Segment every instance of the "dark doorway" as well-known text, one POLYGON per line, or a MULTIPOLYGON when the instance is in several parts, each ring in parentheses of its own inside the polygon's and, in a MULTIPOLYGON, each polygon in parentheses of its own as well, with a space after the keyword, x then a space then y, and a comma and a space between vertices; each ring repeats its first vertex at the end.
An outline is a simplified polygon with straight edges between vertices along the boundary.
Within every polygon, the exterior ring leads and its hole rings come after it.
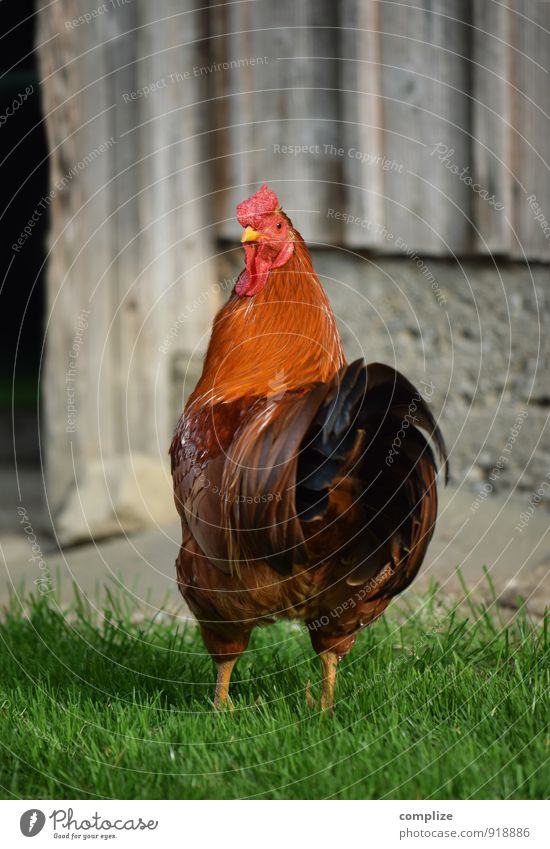
POLYGON ((13 526, 17 496, 13 486, 14 444, 16 449, 18 473, 26 477, 31 470, 39 471, 38 407, 39 399, 38 382, 43 336, 44 306, 44 263, 46 254, 47 210, 32 227, 32 235, 21 245, 17 245, 37 207, 48 191, 47 147, 41 112, 41 100, 37 61, 34 49, 36 22, 32 0, 20 0, 20 3, 1 3, 0 10, 2 23, 0 41, 0 208, 2 237, 0 241, 0 285, 3 326, 0 336, 0 466, 2 477, 2 529, 13 526))

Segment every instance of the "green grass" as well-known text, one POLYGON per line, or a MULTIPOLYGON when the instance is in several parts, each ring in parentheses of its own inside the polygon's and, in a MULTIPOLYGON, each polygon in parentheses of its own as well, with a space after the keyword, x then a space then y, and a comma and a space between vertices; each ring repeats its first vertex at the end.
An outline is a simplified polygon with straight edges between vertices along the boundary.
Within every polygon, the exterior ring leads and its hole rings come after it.
POLYGON ((317 695, 319 670, 306 633, 286 623, 255 632, 250 648, 237 665, 232 692, 236 710, 217 713, 212 708, 213 669, 194 626, 163 617, 136 625, 123 602, 113 600, 100 618, 79 598, 69 613, 42 598, 30 601, 25 616, 14 602, 0 626, 1 677, 0 686, 0 781, 3 797, 44 798, 482 798, 546 798, 548 794, 550 644, 548 622, 531 627, 522 613, 505 629, 491 613, 476 607, 469 615, 441 604, 435 591, 406 609, 402 601, 394 604, 390 614, 360 634, 356 647, 340 666, 334 717, 306 709, 304 691, 309 678, 317 695))

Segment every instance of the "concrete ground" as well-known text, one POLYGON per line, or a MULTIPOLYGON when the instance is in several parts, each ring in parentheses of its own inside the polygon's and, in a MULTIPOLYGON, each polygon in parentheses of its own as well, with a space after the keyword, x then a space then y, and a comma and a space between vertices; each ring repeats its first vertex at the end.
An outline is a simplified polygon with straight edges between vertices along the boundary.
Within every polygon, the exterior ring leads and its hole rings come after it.
MULTIPOLYGON (((539 508, 521 531, 517 529, 521 513, 526 510, 528 499, 525 494, 506 499, 495 496, 476 505, 476 496, 469 491, 448 488, 442 494, 438 526, 421 573, 409 592, 421 590, 433 579, 441 585, 443 591, 457 597, 464 596, 457 573, 458 566, 474 597, 489 597, 483 566, 487 568, 495 587, 500 605, 507 608, 517 607, 519 595, 524 598, 530 612, 539 617, 550 603, 550 525, 548 512, 539 508)), ((63 605, 71 601, 73 581, 93 603, 101 604, 109 587, 123 589, 138 618, 152 616, 159 608, 176 617, 188 615, 176 586, 174 563, 180 539, 180 526, 176 523, 123 537, 114 538, 59 551, 37 525, 32 528, 37 541, 16 522, 11 522, 9 529, 3 521, 5 532, 0 540, 0 556, 4 571, 0 585, 0 606, 5 605, 11 592, 21 593, 23 585, 29 591, 37 579, 47 577, 56 590, 63 605)))

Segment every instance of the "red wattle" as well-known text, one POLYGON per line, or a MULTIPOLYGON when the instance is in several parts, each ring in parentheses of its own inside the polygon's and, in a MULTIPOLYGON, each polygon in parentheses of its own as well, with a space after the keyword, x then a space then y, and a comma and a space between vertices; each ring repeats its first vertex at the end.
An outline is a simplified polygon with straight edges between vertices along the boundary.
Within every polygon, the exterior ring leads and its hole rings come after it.
POLYGON ((235 289, 237 295, 251 297, 259 292, 265 286, 270 271, 274 264, 272 255, 268 245, 261 245, 257 247, 245 246, 245 259, 246 265, 237 282, 235 289))

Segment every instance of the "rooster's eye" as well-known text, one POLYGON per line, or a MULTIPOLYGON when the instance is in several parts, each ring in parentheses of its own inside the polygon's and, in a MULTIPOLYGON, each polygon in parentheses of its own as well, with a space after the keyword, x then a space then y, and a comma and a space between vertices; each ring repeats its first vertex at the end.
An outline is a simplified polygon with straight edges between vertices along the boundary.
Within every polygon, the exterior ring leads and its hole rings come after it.
POLYGON ((282 224, 281 223, 277 223, 277 229, 279 229, 280 230, 282 226, 282 224))

